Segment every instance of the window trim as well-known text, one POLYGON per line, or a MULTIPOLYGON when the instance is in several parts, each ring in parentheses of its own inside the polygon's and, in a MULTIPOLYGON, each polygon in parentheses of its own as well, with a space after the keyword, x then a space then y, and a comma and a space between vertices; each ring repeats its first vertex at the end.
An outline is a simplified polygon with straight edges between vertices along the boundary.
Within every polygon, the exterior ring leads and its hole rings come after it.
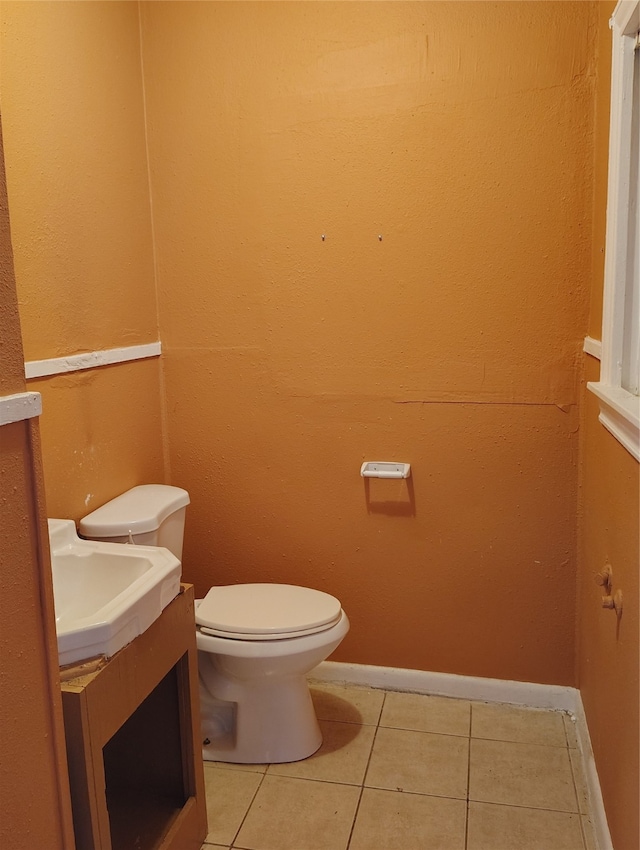
POLYGON ((640 397, 622 388, 622 360, 627 277, 631 154, 631 122, 634 55, 640 23, 640 0, 619 0, 610 22, 613 42, 607 214, 602 336, 602 353, 600 381, 587 383, 587 388, 598 397, 600 404, 599 420, 640 463, 640 397))

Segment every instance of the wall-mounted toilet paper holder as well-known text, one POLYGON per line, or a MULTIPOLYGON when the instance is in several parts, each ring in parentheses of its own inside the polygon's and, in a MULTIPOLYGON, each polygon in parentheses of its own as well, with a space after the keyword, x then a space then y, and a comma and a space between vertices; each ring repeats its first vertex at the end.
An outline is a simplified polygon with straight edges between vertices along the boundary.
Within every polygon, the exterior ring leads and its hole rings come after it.
POLYGON ((365 461, 362 465, 360 471, 361 476, 367 478, 384 478, 405 479, 410 476, 410 463, 384 462, 379 462, 365 461))

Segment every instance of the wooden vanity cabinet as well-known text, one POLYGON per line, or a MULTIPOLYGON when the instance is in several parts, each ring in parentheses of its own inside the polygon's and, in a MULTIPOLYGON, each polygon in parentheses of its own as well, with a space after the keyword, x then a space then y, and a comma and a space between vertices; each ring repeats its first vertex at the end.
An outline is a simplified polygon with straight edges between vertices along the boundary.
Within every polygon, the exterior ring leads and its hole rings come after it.
POLYGON ((207 831, 205 794, 201 750, 193 587, 183 584, 180 593, 145 632, 109 659, 100 659, 61 669, 61 685, 75 835, 77 850, 200 850, 207 831))

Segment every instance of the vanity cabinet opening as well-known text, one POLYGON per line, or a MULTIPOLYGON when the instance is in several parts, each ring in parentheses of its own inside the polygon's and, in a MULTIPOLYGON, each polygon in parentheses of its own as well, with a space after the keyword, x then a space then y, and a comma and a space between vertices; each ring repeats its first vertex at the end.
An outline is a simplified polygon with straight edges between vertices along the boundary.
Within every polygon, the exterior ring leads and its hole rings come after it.
POLYGON ((106 798, 112 845, 119 850, 154 850, 172 822, 180 812, 188 799, 184 781, 177 668, 173 667, 103 748, 106 798))

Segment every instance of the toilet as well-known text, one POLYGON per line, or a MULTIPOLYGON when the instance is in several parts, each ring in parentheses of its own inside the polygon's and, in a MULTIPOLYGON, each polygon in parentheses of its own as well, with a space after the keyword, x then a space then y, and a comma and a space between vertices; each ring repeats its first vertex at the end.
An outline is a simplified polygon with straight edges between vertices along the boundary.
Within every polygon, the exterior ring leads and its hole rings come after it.
MULTIPOLYGON (((320 747, 322 739, 305 676, 336 649, 349 630, 349 621, 338 599, 322 591, 287 584, 253 583, 212 587, 202 599, 196 601, 196 624, 204 759, 233 763, 280 763, 305 759, 320 747)), ((82 538, 167 547, 181 560, 185 513, 190 498, 186 490, 172 486, 151 484, 136 486, 84 517, 78 525, 82 538)))

